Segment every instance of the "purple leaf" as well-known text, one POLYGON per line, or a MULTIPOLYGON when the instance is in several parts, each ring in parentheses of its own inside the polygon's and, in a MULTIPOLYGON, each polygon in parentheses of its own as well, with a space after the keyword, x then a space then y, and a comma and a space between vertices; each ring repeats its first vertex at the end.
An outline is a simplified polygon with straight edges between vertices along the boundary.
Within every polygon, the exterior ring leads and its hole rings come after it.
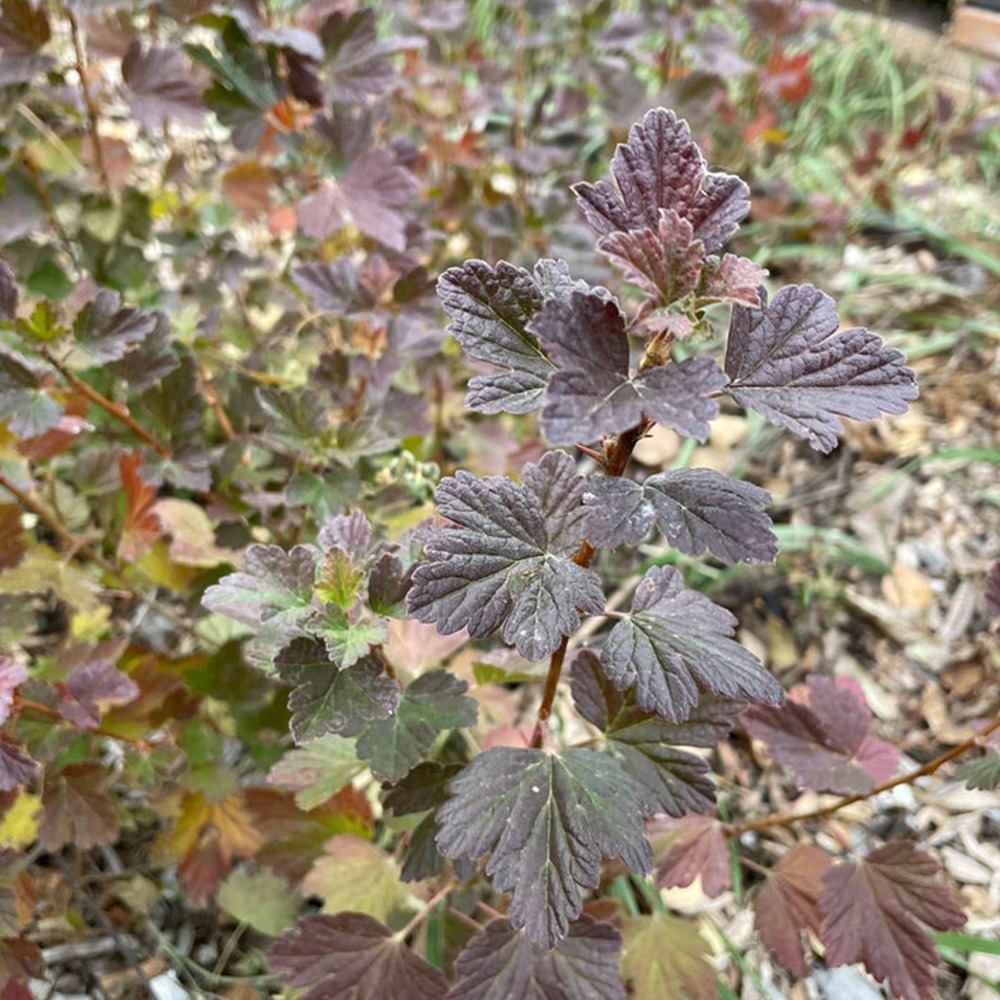
POLYGON ((621 432, 637 424, 643 413, 685 435, 707 439, 709 421, 718 413, 718 405, 711 396, 725 384, 726 378, 709 358, 692 358, 678 364, 647 369, 629 378, 629 349, 624 318, 616 302, 594 291, 588 294, 577 291, 566 301, 550 300, 531 322, 528 329, 537 335, 547 353, 560 367, 545 389, 542 426, 547 439, 556 445, 595 440, 602 436, 621 432))
POLYGON ((581 889, 595 888, 600 879, 602 857, 619 857, 633 873, 648 872, 652 860, 641 817, 641 802, 634 784, 611 757, 588 749, 568 749, 555 753, 540 749, 498 747, 483 752, 448 784, 449 801, 438 810, 438 847, 447 857, 474 860, 492 851, 486 870, 497 892, 512 892, 509 918, 515 928, 524 927, 529 940, 543 948, 551 948, 569 932, 570 921, 580 913, 583 904, 581 889))
POLYGON ((581 715, 605 734, 604 750, 616 759, 636 785, 642 797, 645 816, 663 813, 676 817, 709 811, 715 804, 715 788, 706 760, 678 748, 683 747, 714 747, 729 734, 733 717, 744 708, 744 702, 708 696, 703 698, 688 719, 681 723, 667 723, 656 715, 638 708, 631 695, 621 693, 605 676, 597 656, 588 649, 575 656, 572 672, 572 687, 575 704, 581 715))
POLYGON ((504 641, 515 645, 524 658, 535 661, 547 655, 579 627, 581 610, 596 614, 603 611, 604 603, 599 577, 561 554, 567 514, 561 511, 552 536, 545 515, 551 519, 556 492, 550 492, 543 505, 537 493, 536 472, 526 474, 533 488, 499 477, 479 479, 464 471, 443 480, 436 490, 438 513, 454 523, 434 530, 425 546, 426 561, 417 567, 408 596, 409 612, 420 621, 434 624, 444 636, 466 627, 473 638, 481 638, 501 629, 504 641))
POLYGON ((701 276, 705 248, 702 242, 694 238, 692 224, 681 217, 672 209, 660 209, 658 228, 613 232, 601 238, 596 246, 622 273, 626 280, 632 283, 654 298, 657 306, 667 305, 682 298, 697 287, 701 276))
POLYGON ((348 513, 337 515, 321 528, 318 537, 319 546, 326 552, 339 548, 353 561, 358 562, 366 555, 371 543, 373 534, 371 525, 363 511, 354 508, 348 513))
POLYGON ((589 480, 584 497, 587 510, 586 532, 589 541, 598 546, 611 547, 621 544, 636 545, 644 538, 654 517, 670 546, 697 557, 707 550, 725 562, 772 562, 776 556, 777 546, 770 519, 762 509, 771 502, 770 495, 761 488, 708 469, 682 469, 652 475, 641 484, 606 477, 589 480))
POLYGON ((25 785, 31 781, 38 767, 37 763, 23 752, 22 748, 5 740, 0 739, 0 791, 9 792, 21 785, 25 785))
POLYGON ((688 123, 677 119, 674 112, 660 108, 648 112, 641 123, 632 127, 627 144, 618 146, 611 164, 616 187, 607 181, 576 184, 573 189, 590 225, 600 235, 643 229, 658 231, 661 209, 671 209, 692 226, 694 238, 702 242, 709 253, 716 252, 733 234, 749 209, 749 189, 743 181, 733 175, 708 172, 703 155, 691 138, 688 123))
POLYGON ((130 351, 134 349, 156 329, 159 314, 134 307, 122 307, 119 292, 102 288, 93 300, 82 309, 74 324, 77 345, 83 349, 92 363, 104 363, 121 359, 130 351))
POLYGON ((448 994, 447 1000, 499 1000, 504 997, 525 1000, 625 1000, 625 990, 619 976, 618 958, 621 942, 620 934, 612 925, 595 921, 584 914, 570 925, 568 935, 551 950, 542 949, 505 919, 492 920, 482 932, 474 937, 455 961, 455 968, 461 978, 448 994))
POLYGON ((784 695, 780 686, 749 651, 732 639, 737 622, 731 614, 698 592, 683 589, 683 577, 677 569, 667 566, 650 568, 634 594, 631 612, 611 629, 600 655, 608 679, 621 691, 635 685, 635 700, 641 708, 655 711, 669 722, 681 722, 688 718, 701 700, 701 688, 713 694, 774 704, 780 703, 784 695))
POLYGON ((295 928, 274 942, 267 953, 267 965, 272 972, 285 976, 287 985, 293 988, 309 987, 301 1000, 385 1000, 404 996, 409 1000, 444 1000, 448 984, 443 974, 413 952, 386 927, 372 917, 360 913, 342 912, 334 915, 315 914, 302 918, 295 928))
POLYGON ((80 728, 93 729, 99 726, 103 712, 109 707, 128 703, 139 695, 140 689, 130 677, 117 669, 112 659, 100 658, 76 665, 66 682, 67 699, 59 707, 60 713, 69 721, 80 728))
POLYGON ((339 179, 326 178, 315 191, 300 202, 297 211, 299 226, 306 235, 319 240, 325 240, 350 221, 364 234, 394 250, 403 251, 406 246, 406 209, 411 206, 419 188, 418 181, 412 173, 397 162, 392 152, 383 148, 364 151, 339 179))
POLYGON ((357 278, 355 269, 348 257, 341 257, 330 263, 309 263, 296 266, 293 270, 292 277, 296 284, 311 300, 318 309, 341 316, 347 312, 357 290, 357 278))
POLYGON ((542 510, 551 550, 561 555, 574 555, 584 538, 583 521, 586 511, 583 502, 586 480, 576 472, 576 464, 564 450, 548 451, 537 464, 530 463, 523 469, 520 483, 534 494, 542 510))
POLYGON ((151 47, 144 53, 139 39, 134 39, 122 61, 122 76, 130 91, 129 106, 133 115, 149 130, 159 130, 167 117, 198 122, 205 114, 201 88, 193 77, 190 65, 180 50, 173 47, 151 47))
POLYGON ((47 393, 35 372, 14 355, 0 350, 0 420, 6 420, 8 428, 16 437, 26 439, 40 435, 57 426, 63 414, 63 406, 47 393))
POLYGON ((532 317, 543 305, 544 293, 530 272, 501 261, 494 269, 481 260, 468 260, 460 267, 448 269, 438 280, 437 292, 445 311, 453 319, 447 330, 470 357, 494 366, 502 371, 470 379, 466 404, 469 408, 489 413, 505 412, 522 413, 537 409, 546 382, 554 367, 527 327, 532 317))
POLYGON ((769 304, 763 295, 760 310, 736 305, 733 310, 725 366, 731 381, 729 392, 739 404, 755 410, 771 422, 806 438, 815 449, 827 453, 835 447, 842 427, 837 415, 858 419, 873 419, 883 412, 901 414, 918 393, 913 373, 900 352, 885 346, 880 338, 859 327, 838 334, 839 319, 832 300, 810 285, 783 287, 769 304))
POLYGON ((902 1000, 930 1000, 935 993, 935 968, 939 959, 933 941, 920 924, 942 931, 962 926, 966 920, 954 891, 938 877, 939 864, 933 857, 907 841, 893 841, 873 851, 860 861, 835 865, 825 875, 819 906, 825 918, 821 933, 828 965, 833 966, 863 962, 867 970, 902 1000))
POLYGON ((833 679, 813 675, 805 685, 795 688, 786 702, 779 709, 753 705, 743 714, 744 725, 750 734, 763 742, 774 759, 794 771, 799 787, 847 795, 866 793, 893 775, 899 755, 893 746, 872 736, 868 732, 872 717, 859 684, 848 678, 833 679))

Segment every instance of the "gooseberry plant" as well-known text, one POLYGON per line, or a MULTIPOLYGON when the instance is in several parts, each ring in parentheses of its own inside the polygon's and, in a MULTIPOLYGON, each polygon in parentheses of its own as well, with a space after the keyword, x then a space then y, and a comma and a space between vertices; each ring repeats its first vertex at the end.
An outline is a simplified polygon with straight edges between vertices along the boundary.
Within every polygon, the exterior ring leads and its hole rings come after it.
MULTIPOLYGON (((365 912, 308 914, 267 953, 270 969, 313 1000, 545 998, 563 1000, 716 996, 706 945, 691 925, 668 913, 646 877, 655 866, 660 886, 688 885, 698 876, 709 896, 728 889, 739 838, 822 816, 916 775, 894 779, 898 753, 869 732, 871 717, 858 685, 816 676, 786 699, 780 685, 737 639, 735 615, 686 585, 676 565, 654 565, 641 577, 627 612, 607 608, 602 572, 620 548, 637 547, 655 526, 671 548, 687 556, 711 555, 725 564, 773 562, 777 551, 765 489, 705 468, 682 468, 641 477, 628 474, 633 449, 656 424, 703 442, 725 398, 829 453, 837 444, 843 417, 860 420, 903 411, 918 389, 902 355, 866 329, 842 330, 832 299, 809 285, 788 286, 767 297, 761 267, 724 249, 749 209, 749 188, 738 177, 710 171, 685 122, 662 108, 648 113, 614 154, 611 179, 573 188, 600 251, 643 296, 630 316, 610 291, 574 279, 560 260, 539 260, 532 269, 472 259, 440 276, 437 289, 458 344, 482 369, 469 382, 465 405, 482 414, 537 412, 551 450, 523 468, 518 480, 459 471, 436 486, 437 519, 396 544, 378 540, 359 510, 331 520, 314 545, 250 547, 242 569, 207 589, 203 603, 254 628, 256 655, 286 683, 299 768, 281 765, 301 783, 332 766, 341 780, 367 765, 382 783, 386 814, 412 819, 400 844, 403 880, 430 880, 426 907, 395 931, 365 912), (549 661, 531 735, 485 748, 447 734, 476 724, 478 710, 464 680, 441 668, 408 679, 385 655, 386 620, 396 615, 434 626, 440 635, 501 642, 526 661, 549 661), (715 816, 715 787, 703 752, 724 739, 742 713, 742 726, 793 772, 800 787, 845 796, 822 810, 731 824, 715 816), (434 963, 419 955, 418 930, 433 912, 454 914, 474 930, 446 975, 439 941, 434 963), (692 350, 718 303, 732 304, 723 364, 692 350), (616 927, 588 894, 624 882, 641 890, 616 927), (573 643, 585 616, 607 619, 592 644, 573 643), (553 712, 567 673, 574 711, 553 712), (471 917, 479 906, 493 918, 483 928, 471 917), (598 471, 584 475, 577 452, 598 471)), ((904 1000, 927 1000, 934 991, 936 951, 928 931, 958 927, 965 918, 930 853, 899 839, 840 863, 815 844, 800 842, 762 873, 753 901, 759 936, 789 971, 804 976, 817 939, 829 965, 860 962, 904 1000)), ((919 770, 930 774, 956 750, 919 770)))

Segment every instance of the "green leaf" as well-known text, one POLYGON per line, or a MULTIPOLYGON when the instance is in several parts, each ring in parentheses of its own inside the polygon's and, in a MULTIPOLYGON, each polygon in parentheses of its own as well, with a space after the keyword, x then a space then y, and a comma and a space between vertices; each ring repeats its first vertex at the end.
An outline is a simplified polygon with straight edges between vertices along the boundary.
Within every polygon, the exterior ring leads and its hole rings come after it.
POLYGON ((28 277, 26 283, 28 290, 36 294, 50 299, 63 300, 75 289, 72 281, 55 261, 47 260, 40 264, 28 277))
POLYGON ((222 884, 217 895, 218 904, 237 920, 268 936, 277 936, 293 924, 303 902, 302 898, 292 890, 286 881, 267 870, 251 873, 241 869, 231 872, 222 884))
POLYGON ((989 753, 983 756, 963 762, 955 772, 955 777, 959 780, 965 780, 967 789, 992 790, 997 788, 1000 783, 1000 754, 994 753, 989 753))
POLYGON ((297 744, 312 742, 328 734, 355 736, 371 722, 389 718, 395 711, 399 701, 399 688, 395 681, 383 675, 383 665, 374 657, 368 657, 343 670, 330 661, 324 644, 314 639, 298 638, 278 654, 275 665, 280 675, 286 682, 295 686, 287 702, 292 715, 290 727, 297 744))
POLYGON ((418 677, 402 694, 398 709, 391 718, 371 724, 360 736, 357 743, 358 756, 369 762, 374 773, 383 780, 396 782, 415 766, 432 746, 439 733, 449 729, 469 727, 475 725, 478 713, 477 702, 463 694, 469 685, 445 671, 435 671, 418 677))
POLYGON ((358 758, 353 740, 334 735, 328 735, 311 743, 306 747, 289 751, 269 772, 269 781, 294 791, 296 804, 302 809, 309 810, 323 803, 333 796, 366 767, 358 758))
POLYGON ((363 913, 383 921, 405 899, 405 892, 401 884, 397 867, 392 858, 373 844, 349 834, 332 837, 325 846, 325 854, 316 860, 302 884, 303 892, 321 897, 324 902, 324 912, 334 913, 346 910, 363 913))
POLYGON ((524 927, 529 938, 540 947, 551 948, 568 933, 570 921, 580 913, 583 903, 581 890, 598 886, 603 857, 619 857, 632 872, 646 873, 651 865, 651 853, 641 816, 642 803, 638 789, 612 757, 588 749, 569 749, 556 753, 541 749, 499 747, 483 752, 447 786, 451 799, 438 810, 438 846, 447 857, 474 861, 492 850, 487 869, 497 892, 513 892, 509 915, 514 928, 524 927))
POLYGON ((330 658, 343 668, 350 666, 369 653, 371 645, 385 642, 389 639, 386 622, 363 611, 357 614, 349 614, 334 605, 326 605, 323 611, 310 620, 308 629, 324 639, 330 658))
POLYGON ((326 553, 320 568, 320 578, 315 587, 316 596, 322 601, 334 603, 342 609, 346 611, 354 606, 363 575, 361 571, 354 568, 350 558, 341 548, 336 547, 326 553))
POLYGON ((632 982, 634 1000, 716 1000, 716 975, 709 961, 709 949, 694 923, 677 917, 656 913, 652 915, 626 919, 623 923, 622 971, 632 982))

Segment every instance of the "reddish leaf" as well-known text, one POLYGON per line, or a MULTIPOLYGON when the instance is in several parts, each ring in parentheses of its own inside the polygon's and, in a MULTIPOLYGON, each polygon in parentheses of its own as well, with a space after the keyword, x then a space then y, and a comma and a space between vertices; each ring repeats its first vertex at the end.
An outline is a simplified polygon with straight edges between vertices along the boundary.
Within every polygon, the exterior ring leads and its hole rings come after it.
POLYGON ((812 89, 812 79, 808 69, 811 54, 807 52, 792 56, 786 56, 780 47, 774 46, 762 78, 762 88, 766 94, 794 104, 802 102, 812 89))
POLYGON ((213 896, 229 870, 231 863, 223 854, 218 831, 210 827, 203 831, 194 847, 184 857, 177 867, 177 879, 195 906, 204 906, 213 896))
POLYGON ((37 976, 41 974, 40 954, 37 945, 20 937, 0 939, 0 987, 4 988, 1 1000, 22 1000, 24 993, 17 990, 11 990, 11 985, 16 985, 17 981, 32 976, 37 976))
POLYGON ((37 764, 16 745, 0 739, 0 791, 10 791, 21 785, 27 784, 32 778, 37 768, 37 764))
POLYGON ((734 302, 752 308, 758 308, 761 304, 759 289, 768 271, 747 258, 727 253, 720 258, 714 257, 708 259, 705 264, 700 292, 705 297, 734 302))
POLYGON ((344 912, 334 915, 312 915, 300 920, 296 928, 282 936, 267 952, 268 965, 272 972, 286 976, 290 988, 310 987, 301 1000, 391 1000, 404 997, 408 1000, 443 1000, 447 989, 447 982, 443 974, 410 950, 377 920, 362 914, 344 912))
POLYGON ((131 455, 122 455, 119 460, 119 469, 126 500, 126 511, 125 522, 118 548, 118 557, 127 562, 132 562, 148 551, 164 531, 159 519, 152 509, 156 501, 156 490, 145 484, 139 475, 139 469, 142 464, 142 456, 138 453, 131 455))
POLYGON ((816 676, 808 678, 807 686, 796 687, 782 707, 752 706, 743 715, 744 724, 751 735, 763 742, 776 761, 793 770, 800 787, 843 794, 863 794, 892 776, 898 760, 898 751, 891 745, 870 735, 868 731, 872 716, 858 682, 848 678, 833 679, 816 676))
POLYGON ((671 820, 661 823, 658 828, 672 833, 666 852, 657 863, 657 876, 661 887, 689 886, 700 874, 704 892, 710 897, 716 897, 729 888, 731 881, 731 865, 722 823, 715 817, 704 815, 691 815, 678 820, 671 820))
POLYGON ((265 842, 254 859, 294 883, 300 880, 309 869, 314 859, 321 855, 325 844, 336 834, 351 833, 370 837, 374 827, 371 805, 363 793, 349 785, 327 802, 310 810, 304 810, 297 806, 293 795, 275 789, 256 787, 247 789, 245 793, 246 803, 265 842))
POLYGON ((821 932, 829 966, 863 962, 867 970, 902 1000, 931 1000, 934 991, 937 956, 934 942, 920 924, 942 931, 962 926, 966 919, 952 890, 937 877, 939 862, 907 841, 893 841, 874 851, 861 861, 836 865, 825 876, 819 907, 825 919, 821 932))
POLYGON ((248 218, 253 219, 270 211, 273 206, 271 192, 275 184, 275 176, 271 170, 257 160, 252 159, 239 164, 226 171, 222 178, 222 190, 239 211, 248 218))
POLYGON ((69 765, 53 774, 47 772, 42 800, 43 812, 38 831, 39 842, 46 851, 53 852, 69 844, 85 849, 111 843, 116 840, 119 832, 119 820, 114 806, 105 793, 109 778, 106 769, 95 761, 69 765))
POLYGON ((767 879, 754 899, 754 914, 756 928, 762 942, 773 951, 782 965, 797 976, 803 977, 807 975, 801 932, 807 929, 819 935, 822 918, 818 908, 819 897, 823 887, 823 877, 832 865, 829 858, 821 849, 808 845, 796 845, 771 870, 767 879))
POLYGON ((113 706, 127 704, 139 695, 139 688, 130 677, 116 669, 114 662, 108 658, 100 658, 77 665, 66 682, 66 693, 64 702, 58 707, 63 717, 78 727, 86 729, 98 727, 105 710, 113 706))

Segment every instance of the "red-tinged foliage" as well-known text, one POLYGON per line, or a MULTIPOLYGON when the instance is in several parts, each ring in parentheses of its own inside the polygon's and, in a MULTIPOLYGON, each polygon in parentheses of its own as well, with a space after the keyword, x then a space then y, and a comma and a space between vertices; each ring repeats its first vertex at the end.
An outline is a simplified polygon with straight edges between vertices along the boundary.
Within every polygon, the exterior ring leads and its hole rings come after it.
POLYGON ((0 509, 0 570, 17 565, 26 550, 26 538, 21 526, 21 508, 15 504, 1 504, 0 509))
POLYGON ((157 491, 142 481, 139 472, 143 460, 140 453, 122 456, 119 460, 119 469, 126 502, 125 520, 118 548, 118 556, 125 561, 133 561, 150 549, 155 541, 162 535, 163 529, 159 519, 153 510, 157 496, 157 491))
POLYGON ((689 885, 700 876, 702 888, 708 897, 716 897, 730 888, 732 874, 731 861, 722 824, 716 817, 706 815, 694 815, 675 820, 662 821, 656 828, 667 833, 669 838, 665 852, 657 858, 656 869, 659 884, 665 888, 689 885))
POLYGON ((966 918, 954 893, 939 876, 940 865, 932 856, 906 841, 894 841, 871 852, 862 860, 837 864, 826 873, 819 905, 824 921, 821 934, 828 964, 837 965, 863 962, 868 971, 902 1000, 930 1000, 934 992, 937 951, 923 924, 941 931, 963 926, 966 918))
POLYGON ((828 678, 816 676, 809 678, 807 685, 794 688, 782 707, 752 706, 743 715, 744 724, 751 735, 761 740, 776 760, 793 771, 801 788, 845 794, 864 793, 892 776, 898 760, 897 749, 868 733, 872 717, 859 684, 852 678, 828 678))
POLYGON ((443 1000, 447 989, 447 981, 441 972, 413 953, 382 924, 370 917, 361 914, 345 912, 332 916, 320 915, 303 918, 295 929, 273 944, 267 954, 268 965, 273 972, 285 975, 290 986, 309 988, 302 1000, 319 1000, 336 997, 340 1000, 385 1000, 390 997, 404 996, 411 1000, 443 1000))
POLYGON ((76 665, 65 684, 64 700, 58 709, 68 721, 81 728, 97 728, 105 711, 112 706, 125 705, 139 695, 139 688, 133 680, 116 668, 113 659, 99 658, 76 665))
POLYGON ((774 46, 762 78, 762 87, 764 92, 791 104, 801 103, 808 95, 812 87, 812 79, 808 67, 812 53, 806 52, 788 56, 780 47, 774 46))
POLYGON ((112 843, 116 840, 119 832, 119 820, 117 810, 106 792, 110 782, 107 770, 95 761, 69 765, 57 771, 47 774, 42 800, 43 811, 38 830, 39 843, 48 851, 53 852, 71 844, 81 849, 86 849, 112 843))
POLYGON ((818 935, 823 921, 818 905, 825 875, 832 863, 828 855, 818 848, 807 844, 792 847, 771 870, 754 899, 753 905, 756 929, 761 941, 774 952, 779 962, 797 976, 804 977, 809 972, 805 956, 810 952, 803 941, 803 931, 818 935))

